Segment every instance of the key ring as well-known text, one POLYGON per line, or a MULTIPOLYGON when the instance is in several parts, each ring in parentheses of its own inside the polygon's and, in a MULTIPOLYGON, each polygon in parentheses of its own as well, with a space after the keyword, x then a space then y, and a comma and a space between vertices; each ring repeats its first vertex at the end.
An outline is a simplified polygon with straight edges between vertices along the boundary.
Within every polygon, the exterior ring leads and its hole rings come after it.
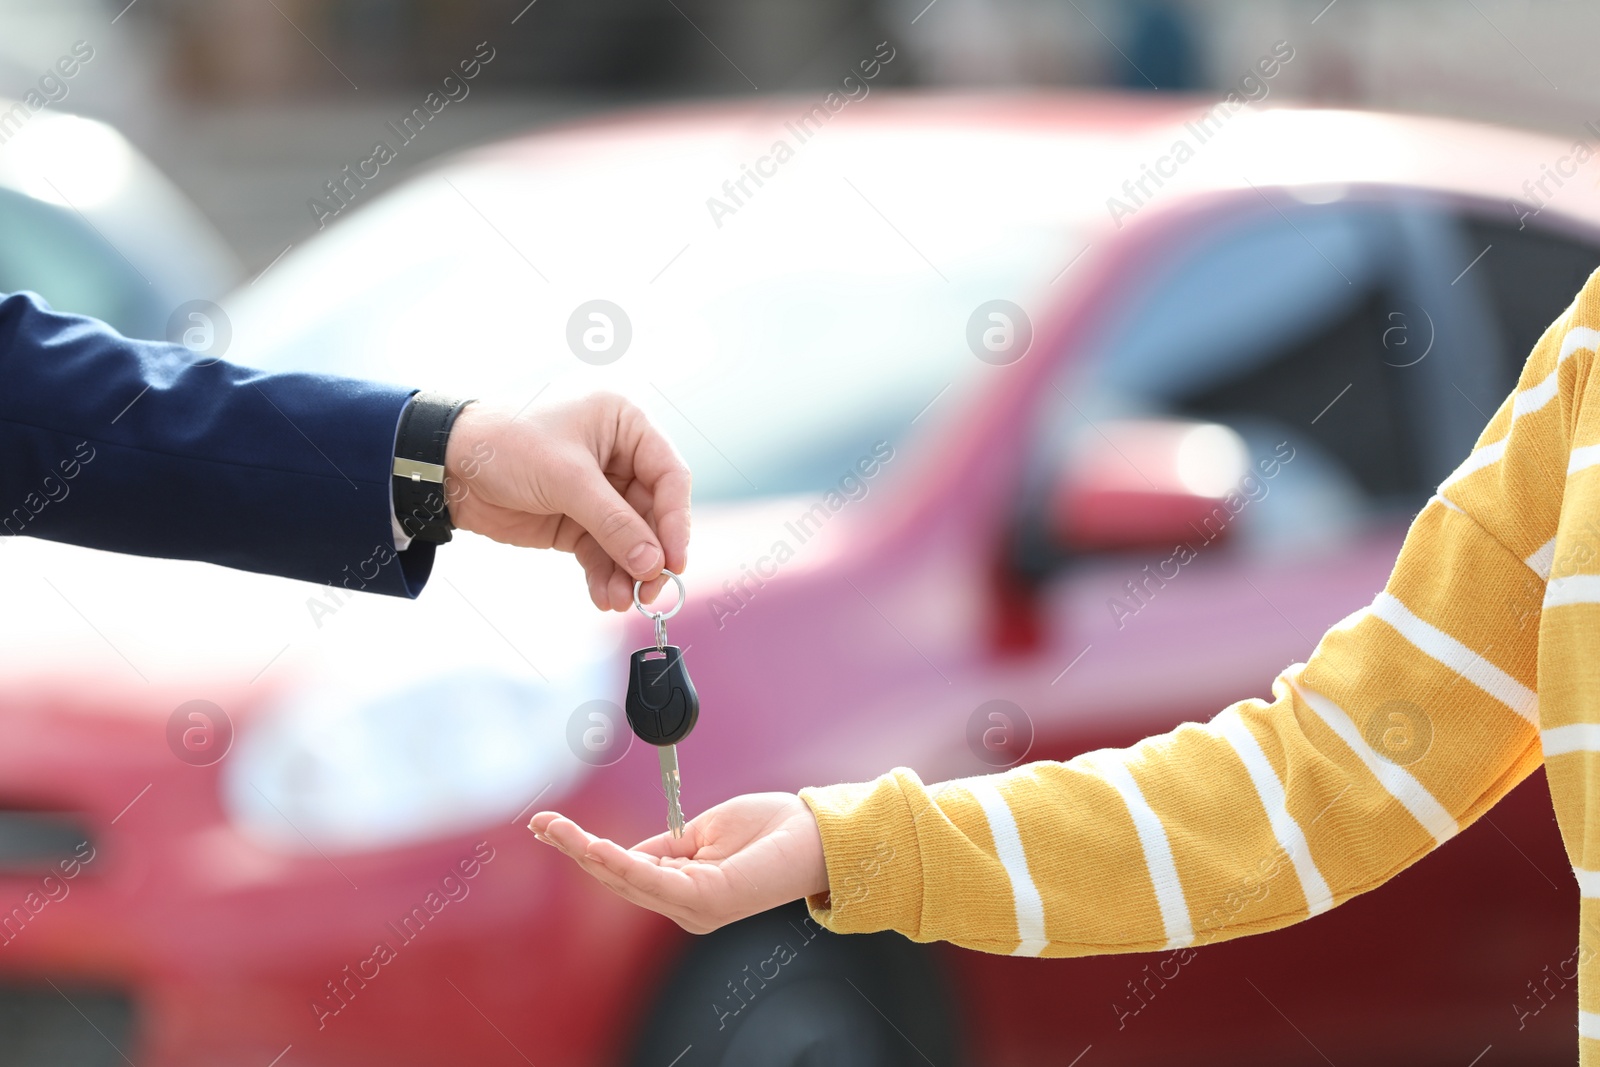
POLYGON ((649 611, 641 604, 639 597, 642 581, 635 581, 633 593, 633 602, 635 609, 654 622, 656 642, 658 649, 664 650, 667 644, 665 622, 677 614, 683 606, 686 599, 686 591, 683 581, 677 574, 663 568, 661 573, 671 578, 678 588, 679 600, 669 612, 649 611))
POLYGON ((653 612, 645 608, 639 600, 639 594, 642 587, 642 581, 635 581, 633 592, 633 603, 636 610, 650 618, 671 619, 682 609, 686 595, 686 591, 683 581, 677 574, 663 568, 661 573, 672 579, 679 591, 679 600, 669 612, 653 612))

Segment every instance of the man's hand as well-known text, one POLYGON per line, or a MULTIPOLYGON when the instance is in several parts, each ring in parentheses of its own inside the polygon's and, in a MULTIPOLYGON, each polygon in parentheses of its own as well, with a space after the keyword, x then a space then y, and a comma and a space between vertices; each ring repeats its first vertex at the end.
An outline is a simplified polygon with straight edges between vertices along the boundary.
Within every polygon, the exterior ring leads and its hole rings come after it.
POLYGON ((647 581, 640 599, 651 602, 663 583, 662 567, 681 573, 686 565, 690 526, 690 472, 669 442, 631 402, 613 394, 595 394, 575 402, 522 411, 474 403, 460 413, 451 432, 446 453, 446 492, 453 524, 502 542, 526 547, 553 548, 574 553, 586 572, 591 599, 599 608, 621 611, 631 607, 634 579, 647 581))
POLYGON ((625 850, 612 841, 594 836, 553 811, 535 815, 529 825, 538 838, 573 858, 590 875, 629 901, 667 916, 692 933, 707 933, 729 923, 805 896, 827 892, 828 880, 819 830, 809 807, 797 795, 776 792, 738 796, 712 808, 690 821, 678 840, 666 832, 625 850))

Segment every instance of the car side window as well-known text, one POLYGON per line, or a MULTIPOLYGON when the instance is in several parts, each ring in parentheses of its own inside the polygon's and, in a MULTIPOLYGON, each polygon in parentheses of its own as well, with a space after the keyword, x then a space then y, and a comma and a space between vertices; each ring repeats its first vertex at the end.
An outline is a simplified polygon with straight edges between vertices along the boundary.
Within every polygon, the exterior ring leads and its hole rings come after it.
POLYGON ((1499 323, 1500 342, 1496 369, 1500 396, 1511 390, 1528 355, 1545 330, 1562 313, 1600 262, 1600 236, 1560 232, 1531 220, 1520 227, 1515 220, 1485 213, 1464 215, 1460 224, 1473 251, 1484 250, 1478 269, 1484 273, 1487 295, 1499 323))
POLYGON ((98 317, 129 336, 152 336, 162 324, 153 321, 147 283, 115 250, 70 211, 0 188, 0 256, 0 294, 28 290, 40 294, 55 310, 98 317))
POLYGON ((1424 246, 1449 228, 1435 212, 1408 221, 1405 209, 1383 202, 1312 205, 1292 202, 1276 207, 1258 203, 1212 214, 1206 223, 1174 242, 1081 353, 1068 354, 1059 390, 1071 403, 1046 403, 1039 477, 1071 448, 1073 436, 1102 418, 1159 417, 1208 420, 1229 425, 1243 436, 1253 461, 1271 455, 1285 441, 1296 456, 1273 489, 1273 502, 1256 508, 1240 532, 1255 542, 1295 542, 1380 512, 1416 510, 1471 445, 1474 428, 1438 400, 1452 375, 1475 381, 1471 346, 1449 345, 1449 356, 1433 350, 1441 311, 1426 308, 1415 276, 1424 246))

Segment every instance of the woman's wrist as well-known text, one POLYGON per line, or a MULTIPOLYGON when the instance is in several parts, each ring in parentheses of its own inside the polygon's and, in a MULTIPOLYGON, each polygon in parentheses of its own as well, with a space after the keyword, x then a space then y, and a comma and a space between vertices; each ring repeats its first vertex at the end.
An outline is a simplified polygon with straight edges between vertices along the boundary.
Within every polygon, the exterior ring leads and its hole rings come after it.
POLYGON ((830 886, 825 853, 819 825, 809 805, 801 798, 801 804, 807 815, 804 833, 807 847, 805 867, 806 877, 803 883, 803 896, 810 898, 828 895, 830 886))

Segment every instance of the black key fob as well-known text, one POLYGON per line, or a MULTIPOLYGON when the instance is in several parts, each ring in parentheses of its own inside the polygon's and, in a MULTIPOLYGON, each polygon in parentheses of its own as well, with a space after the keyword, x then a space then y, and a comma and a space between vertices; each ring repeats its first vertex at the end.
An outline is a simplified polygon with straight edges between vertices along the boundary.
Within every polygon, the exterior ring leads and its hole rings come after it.
POLYGON ((684 664, 681 651, 677 646, 668 645, 663 649, 651 647, 636 651, 631 655, 625 710, 630 727, 641 740, 656 746, 675 745, 687 737, 698 720, 699 698, 684 664))

